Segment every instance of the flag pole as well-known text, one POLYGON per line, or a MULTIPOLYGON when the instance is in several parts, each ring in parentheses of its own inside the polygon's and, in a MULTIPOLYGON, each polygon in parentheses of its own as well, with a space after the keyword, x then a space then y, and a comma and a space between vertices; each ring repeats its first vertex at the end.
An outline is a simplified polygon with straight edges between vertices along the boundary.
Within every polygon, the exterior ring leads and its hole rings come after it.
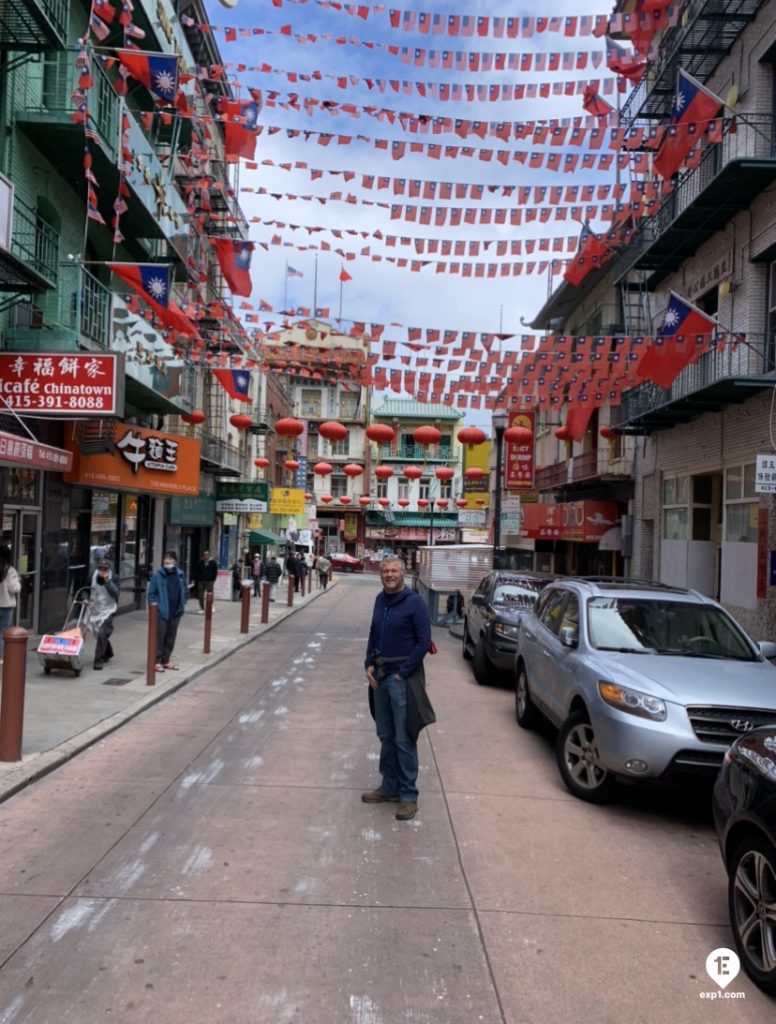
POLYGON ((318 269, 318 256, 316 252, 315 256, 314 269, 314 291, 312 311, 313 311, 313 317, 316 317, 317 301, 317 291, 318 269))
POLYGON ((339 286, 339 302, 338 319, 341 323, 342 319, 342 311, 343 291, 343 287, 344 283, 340 275, 339 286))
POLYGON ((288 261, 286 261, 285 264, 284 292, 283 306, 283 310, 287 312, 288 306, 287 300, 288 284, 288 261))

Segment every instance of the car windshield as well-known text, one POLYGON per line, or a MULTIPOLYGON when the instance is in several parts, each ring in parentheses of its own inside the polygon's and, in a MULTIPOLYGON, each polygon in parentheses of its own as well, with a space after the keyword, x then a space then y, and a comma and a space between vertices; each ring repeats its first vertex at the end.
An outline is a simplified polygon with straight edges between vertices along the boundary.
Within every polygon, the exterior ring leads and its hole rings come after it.
POLYGON ((501 584, 496 586, 492 599, 493 604, 522 609, 532 607, 535 603, 540 589, 529 584, 518 585, 512 584, 501 584))
POLYGON ((715 658, 724 658, 751 661, 757 658, 741 630, 722 610, 712 605, 671 600, 644 600, 608 596, 591 598, 587 604, 587 620, 590 645, 598 649, 715 658))

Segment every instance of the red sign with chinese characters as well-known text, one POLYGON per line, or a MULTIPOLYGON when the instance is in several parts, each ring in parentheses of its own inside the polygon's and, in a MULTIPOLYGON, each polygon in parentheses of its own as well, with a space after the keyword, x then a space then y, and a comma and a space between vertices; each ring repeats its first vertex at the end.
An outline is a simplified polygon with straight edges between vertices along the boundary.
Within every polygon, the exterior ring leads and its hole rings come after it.
MULTIPOLYGON (((528 444, 505 444, 505 486, 506 490, 529 491, 533 490, 534 482, 534 439, 528 444)), ((535 424, 535 417, 533 411, 525 412, 514 411, 509 414, 509 427, 520 427, 529 429, 533 435, 535 424)))
POLYGON ((522 503, 523 522, 521 532, 521 537, 535 539, 553 539, 582 542, 595 542, 605 533, 616 525, 618 518, 617 508, 614 503, 583 501, 577 502, 551 504, 545 503, 522 503))
POLYGON ((37 468, 60 472, 67 472, 72 467, 72 456, 71 452, 41 443, 34 440, 0 431, 0 465, 23 466, 29 468, 37 468))
POLYGON ((71 417, 106 416, 115 417, 123 415, 124 368, 122 355, 114 353, 42 353, 17 352, 13 353, 0 353, 0 407, 21 413, 71 417))

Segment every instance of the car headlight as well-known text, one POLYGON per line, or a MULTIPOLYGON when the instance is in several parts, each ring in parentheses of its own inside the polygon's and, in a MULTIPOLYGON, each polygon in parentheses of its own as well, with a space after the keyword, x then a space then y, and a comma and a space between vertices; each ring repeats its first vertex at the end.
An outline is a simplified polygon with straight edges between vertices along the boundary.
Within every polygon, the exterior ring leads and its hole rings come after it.
POLYGON ((666 717, 666 705, 662 700, 640 692, 606 681, 599 681, 598 685, 599 693, 605 702, 619 710, 656 721, 664 721, 666 717))
POLYGON ((511 639, 515 639, 518 635, 518 626, 516 625, 500 623, 495 623, 494 628, 495 633, 500 636, 511 639))

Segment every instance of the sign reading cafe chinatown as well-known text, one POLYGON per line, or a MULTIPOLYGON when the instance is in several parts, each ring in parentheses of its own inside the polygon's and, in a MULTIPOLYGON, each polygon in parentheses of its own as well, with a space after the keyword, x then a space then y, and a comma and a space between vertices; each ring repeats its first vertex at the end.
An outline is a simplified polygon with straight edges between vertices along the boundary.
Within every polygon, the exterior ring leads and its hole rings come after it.
POLYGON ((115 353, 85 353, 17 352, 13 353, 0 353, 0 404, 3 408, 35 415, 68 416, 123 416, 123 395, 124 373, 123 356, 115 353))

